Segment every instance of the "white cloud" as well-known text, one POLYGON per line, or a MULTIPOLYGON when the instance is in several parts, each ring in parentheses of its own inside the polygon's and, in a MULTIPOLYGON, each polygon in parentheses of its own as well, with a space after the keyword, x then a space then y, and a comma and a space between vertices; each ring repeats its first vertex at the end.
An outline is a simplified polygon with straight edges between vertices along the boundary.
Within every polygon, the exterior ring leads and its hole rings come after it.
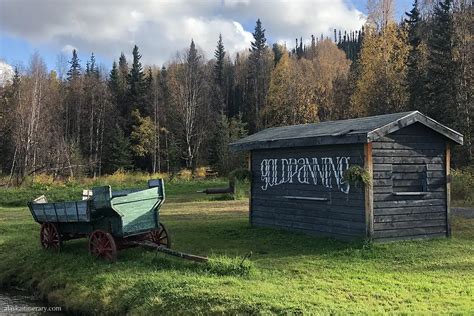
POLYGON ((259 1, 255 0, 248 4, 241 1, 231 1, 225 0, 224 7, 227 15, 235 14, 244 17, 253 15, 260 18, 269 36, 276 41, 303 36, 303 38, 309 38, 312 34, 317 36, 323 33, 328 36, 332 35, 334 28, 345 30, 358 30, 364 22, 363 14, 353 7, 349 6, 345 0, 272 0, 274 1, 265 0, 259 1))
POLYGON ((77 48, 69 44, 64 45, 61 49, 61 52, 68 55, 71 55, 73 50, 76 49, 77 51, 77 48))
POLYGON ((14 75, 14 71, 12 66, 0 60, 0 87, 3 87, 12 80, 14 75))
POLYGON ((7 34, 26 39, 34 44, 47 44, 63 51, 69 51, 75 48, 86 53, 92 52, 110 59, 116 59, 122 51, 129 54, 133 44, 138 44, 145 63, 161 64, 175 55, 177 51, 189 46, 192 37, 208 58, 212 58, 219 33, 222 33, 225 46, 231 55, 248 47, 252 38, 251 34, 256 19, 260 17, 267 32, 267 37, 274 41, 279 41, 302 36, 307 39, 312 34, 319 35, 321 32, 331 36, 333 28, 349 30, 358 29, 363 23, 360 12, 348 6, 345 0, 274 0, 202 0, 198 1, 174 0, 144 1, 107 0, 99 1, 92 0, 74 1, 50 0, 46 2, 34 0, 0 0, 0 29, 7 34), (250 29, 244 29, 243 25, 250 29))

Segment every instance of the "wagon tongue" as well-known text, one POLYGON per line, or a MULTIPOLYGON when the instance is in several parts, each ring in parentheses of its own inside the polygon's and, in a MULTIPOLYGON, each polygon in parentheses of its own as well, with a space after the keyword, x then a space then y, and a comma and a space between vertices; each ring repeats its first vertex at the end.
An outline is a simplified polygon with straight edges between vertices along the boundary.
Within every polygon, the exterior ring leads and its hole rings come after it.
POLYGON ((207 262, 209 258, 205 257, 181 252, 167 248, 162 245, 159 245, 155 243, 148 241, 134 241, 129 243, 136 245, 137 245, 156 250, 163 253, 177 257, 197 262, 207 262))

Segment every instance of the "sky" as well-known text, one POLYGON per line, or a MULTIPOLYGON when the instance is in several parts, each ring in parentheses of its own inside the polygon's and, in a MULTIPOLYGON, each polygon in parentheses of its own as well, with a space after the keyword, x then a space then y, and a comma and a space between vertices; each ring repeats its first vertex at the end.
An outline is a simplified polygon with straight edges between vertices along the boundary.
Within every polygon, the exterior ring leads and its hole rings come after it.
MULTIPOLYGON (((122 51, 130 58, 133 45, 137 45, 142 55, 142 62, 147 65, 154 64, 159 66, 176 57, 177 52, 186 49, 192 38, 207 59, 212 58, 219 34, 222 34, 225 47, 231 56, 249 47, 256 19, 261 18, 269 43, 286 42, 289 47, 294 47, 295 38, 303 37, 308 42, 312 33, 319 37, 321 33, 332 38, 334 28, 344 30, 358 30, 365 21, 366 0, 178 0, 100 0, 0 0, 0 58, 11 65, 26 66, 32 53, 38 52, 44 59, 49 69, 56 69, 58 56, 63 54, 63 60, 69 60, 72 49, 76 48, 83 65, 93 51, 97 61, 107 69, 111 67, 111 63, 118 58, 122 51)), ((397 19, 411 7, 412 0, 396 0, 396 15, 397 19)))

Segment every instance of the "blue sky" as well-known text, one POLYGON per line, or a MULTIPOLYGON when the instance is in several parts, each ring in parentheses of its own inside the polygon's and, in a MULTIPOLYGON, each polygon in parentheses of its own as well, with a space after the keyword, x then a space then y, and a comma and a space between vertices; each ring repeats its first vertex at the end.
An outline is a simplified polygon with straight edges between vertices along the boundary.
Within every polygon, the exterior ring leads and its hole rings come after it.
MULTIPOLYGON (((51 0, 47 1, 27 0, 0 0, 0 58, 12 65, 27 65, 31 54, 38 51, 44 59, 49 69, 55 68, 58 54, 62 53, 69 59, 72 48, 78 48, 80 58, 84 64, 93 50, 98 62, 109 68, 112 62, 123 51, 129 56, 134 43, 140 47, 144 63, 160 65, 176 56, 176 52, 186 47, 192 37, 208 59, 211 57, 218 34, 222 33, 226 49, 232 54, 248 47, 256 18, 260 16, 266 29, 269 42, 287 42, 289 46, 293 45, 294 38, 302 36, 308 41, 311 34, 332 36, 332 28, 352 30, 357 29, 363 22, 366 0, 295 0, 290 2, 282 0, 219 0, 215 1, 207 0, 196 1, 178 0, 141 1, 133 2, 118 0, 105 0, 98 2, 92 0, 74 1, 51 0)), ((397 0, 396 5, 396 15, 397 21, 411 6, 412 0, 397 0)))

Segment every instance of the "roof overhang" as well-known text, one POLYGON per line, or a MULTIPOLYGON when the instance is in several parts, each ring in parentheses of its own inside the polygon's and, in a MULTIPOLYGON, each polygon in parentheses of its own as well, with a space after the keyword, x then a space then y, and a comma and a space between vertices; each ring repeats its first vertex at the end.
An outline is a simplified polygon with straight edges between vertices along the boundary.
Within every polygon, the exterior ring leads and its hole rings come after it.
POLYGON ((363 143, 367 143, 367 134, 365 133, 359 134, 346 135, 339 137, 330 135, 326 136, 290 138, 280 139, 275 139, 262 141, 246 142, 234 142, 229 145, 231 151, 245 151, 259 149, 286 148, 284 147, 301 147, 314 146, 329 145, 342 144, 363 143))
POLYGON ((416 123, 420 123, 431 129, 452 141, 461 145, 463 144, 463 135, 453 130, 430 118, 417 111, 413 111, 402 117, 382 126, 368 132, 362 132, 356 133, 349 130, 337 134, 318 136, 299 137, 285 138, 279 138, 254 141, 245 141, 245 138, 230 144, 229 147, 231 151, 243 151, 278 148, 301 147, 346 144, 363 143, 367 143, 375 141, 389 134, 416 123))
POLYGON ((463 145, 463 135, 447 127, 436 121, 417 111, 415 111, 399 119, 392 122, 367 133, 368 142, 376 141, 378 139, 386 135, 397 131, 412 124, 416 123, 420 123, 444 136, 449 139, 458 144, 463 145))

